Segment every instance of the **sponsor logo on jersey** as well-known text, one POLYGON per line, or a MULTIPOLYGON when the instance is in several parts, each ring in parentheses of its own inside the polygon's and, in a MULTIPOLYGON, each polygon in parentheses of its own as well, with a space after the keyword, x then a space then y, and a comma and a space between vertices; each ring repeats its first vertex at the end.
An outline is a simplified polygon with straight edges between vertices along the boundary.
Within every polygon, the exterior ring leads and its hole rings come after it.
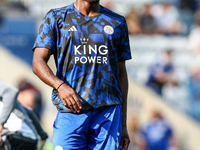
POLYGON ((83 44, 87 44, 87 43, 89 40, 89 38, 85 39, 87 38, 82 38, 84 39, 80 38, 81 43, 83 44))
POLYGON ((104 28, 104 32, 110 35, 112 35, 114 32, 114 28, 112 26, 108 25, 107 24, 104 28))
POLYGON ((55 147, 55 150, 63 150, 62 146, 59 145, 55 147))
POLYGON ((67 30, 69 31, 77 31, 77 30, 75 26, 73 26, 69 29, 67 30))
POLYGON ((74 47, 75 59, 75 63, 76 65, 79 61, 82 64, 91 63, 104 64, 108 64, 108 57, 107 59, 108 50, 107 46, 103 45, 94 45, 92 46, 88 44, 89 38, 85 38, 81 39, 80 37, 80 40, 82 44, 80 45, 75 45, 74 47))

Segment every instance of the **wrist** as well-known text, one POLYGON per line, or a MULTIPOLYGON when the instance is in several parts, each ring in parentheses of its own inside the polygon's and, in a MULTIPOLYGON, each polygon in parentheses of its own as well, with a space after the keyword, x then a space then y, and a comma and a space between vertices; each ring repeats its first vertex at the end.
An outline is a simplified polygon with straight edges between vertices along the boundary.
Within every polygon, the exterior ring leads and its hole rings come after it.
POLYGON ((63 83, 60 83, 56 89, 57 91, 64 83, 65 85, 65 82, 61 82, 63 83))

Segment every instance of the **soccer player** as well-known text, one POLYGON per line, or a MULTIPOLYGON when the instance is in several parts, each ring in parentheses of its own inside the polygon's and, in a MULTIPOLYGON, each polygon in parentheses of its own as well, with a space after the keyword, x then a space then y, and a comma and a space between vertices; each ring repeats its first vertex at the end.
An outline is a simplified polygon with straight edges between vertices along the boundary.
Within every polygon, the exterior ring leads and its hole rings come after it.
POLYGON ((58 108, 57 116, 53 126, 54 127, 53 138, 53 150, 69 150, 73 149, 82 150, 88 149, 101 150, 113 150, 120 149, 127 150, 129 143, 129 137, 127 131, 126 122, 128 79, 125 65, 125 61, 131 59, 127 27, 125 18, 107 9, 99 4, 99 0, 77 0, 72 4, 65 7, 50 10, 43 19, 33 49, 34 53, 33 60, 33 72, 45 83, 53 88, 52 96, 53 104, 58 108), (57 68, 57 72, 55 76, 47 64, 51 54, 53 54, 57 68))
POLYGON ((13 150, 36 150, 37 148, 38 137, 38 133, 42 140, 40 150, 42 150, 46 140, 48 137, 46 133, 42 128, 38 119, 32 110, 21 105, 17 98, 19 91, 18 89, 8 84, 1 80, 0 81, 0 149, 4 148, 9 150, 10 148, 13 150))

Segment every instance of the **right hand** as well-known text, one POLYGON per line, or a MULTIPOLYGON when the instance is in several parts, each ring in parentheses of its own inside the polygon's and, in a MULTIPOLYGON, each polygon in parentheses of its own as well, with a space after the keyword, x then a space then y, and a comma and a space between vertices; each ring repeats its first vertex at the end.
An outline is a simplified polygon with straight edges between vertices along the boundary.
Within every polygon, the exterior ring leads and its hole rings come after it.
POLYGON ((82 101, 77 93, 70 87, 66 84, 64 84, 60 86, 58 90, 60 98, 64 105, 65 106, 70 109, 75 113, 79 113, 81 111, 79 110, 83 108, 82 107, 81 103, 82 101))

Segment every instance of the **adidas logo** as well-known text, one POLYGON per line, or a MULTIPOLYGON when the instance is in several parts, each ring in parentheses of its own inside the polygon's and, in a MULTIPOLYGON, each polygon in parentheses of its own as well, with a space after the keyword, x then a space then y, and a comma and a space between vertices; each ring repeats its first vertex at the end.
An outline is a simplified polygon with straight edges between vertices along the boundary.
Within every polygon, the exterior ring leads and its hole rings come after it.
POLYGON ((67 31, 77 31, 76 27, 74 26, 73 26, 67 31))

